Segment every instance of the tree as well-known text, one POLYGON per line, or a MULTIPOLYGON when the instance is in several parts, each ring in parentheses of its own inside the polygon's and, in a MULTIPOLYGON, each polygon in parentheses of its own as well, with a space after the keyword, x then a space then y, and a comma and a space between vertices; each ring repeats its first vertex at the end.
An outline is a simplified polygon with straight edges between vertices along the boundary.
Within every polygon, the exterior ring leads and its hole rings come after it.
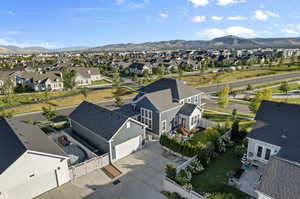
POLYGON ((182 70, 184 69, 180 68, 178 69, 179 77, 180 81, 181 80, 183 76, 184 71, 182 70))
POLYGON ((85 88, 81 88, 80 91, 80 92, 83 96, 85 100, 88 98, 88 89, 84 87, 85 88))
POLYGON ((115 104, 118 106, 120 106, 124 104, 124 103, 121 97, 122 89, 121 85, 121 81, 120 76, 118 72, 116 72, 113 74, 112 85, 114 90, 113 93, 115 101, 115 104))
POLYGON ((63 79, 64 87, 68 89, 72 89, 71 90, 75 88, 76 86, 76 72, 75 70, 65 69, 63 72, 63 79))
POLYGON ((282 91, 282 92, 287 94, 289 90, 289 86, 287 82, 286 81, 284 82, 280 85, 279 90, 282 91))
POLYGON ((49 107, 42 107, 42 111, 43 111, 42 115, 49 120, 50 120, 54 119, 57 115, 57 113, 53 110, 52 110, 51 106, 47 106, 49 107))
POLYGON ((235 107, 232 111, 232 119, 235 120, 237 115, 237 109, 235 107))
POLYGON ((15 101, 14 84, 10 79, 6 81, 5 81, 1 89, 4 96, 3 98, 3 102, 7 104, 9 106, 10 106, 14 105, 15 101))
POLYGON ((225 108, 229 103, 229 98, 230 88, 227 84, 219 94, 219 96, 218 103, 220 107, 225 108))
POLYGON ((272 89, 266 89, 256 92, 256 94, 254 98, 250 104, 249 103, 249 108, 252 113, 256 114, 256 113, 258 110, 262 101, 265 100, 272 100, 272 89))
POLYGON ((248 83, 246 90, 248 91, 252 91, 253 90, 253 86, 249 84, 248 83))

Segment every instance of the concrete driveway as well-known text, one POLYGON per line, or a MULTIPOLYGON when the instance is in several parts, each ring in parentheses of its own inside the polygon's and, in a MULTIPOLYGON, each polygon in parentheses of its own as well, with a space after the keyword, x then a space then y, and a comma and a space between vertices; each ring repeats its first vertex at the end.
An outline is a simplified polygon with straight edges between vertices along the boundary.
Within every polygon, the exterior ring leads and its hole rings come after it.
POLYGON ((96 199, 119 199, 117 198, 126 199, 167 199, 160 193, 163 189, 164 168, 167 163, 181 164, 184 160, 183 160, 163 151, 158 142, 148 143, 144 149, 114 163, 115 166, 122 172, 122 176, 117 179, 121 182, 115 185, 113 183, 116 179, 112 180, 105 175, 102 170, 95 171, 86 176, 79 178, 74 181, 56 189, 48 192, 37 198, 40 199, 96 199))

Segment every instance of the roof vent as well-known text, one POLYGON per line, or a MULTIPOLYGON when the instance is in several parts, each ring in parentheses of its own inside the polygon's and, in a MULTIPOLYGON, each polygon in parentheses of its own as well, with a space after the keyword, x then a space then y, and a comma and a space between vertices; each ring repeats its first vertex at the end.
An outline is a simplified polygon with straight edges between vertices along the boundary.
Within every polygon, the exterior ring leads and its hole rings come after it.
POLYGON ((287 134, 287 130, 283 130, 283 135, 282 133, 281 138, 286 139, 288 137, 287 134))

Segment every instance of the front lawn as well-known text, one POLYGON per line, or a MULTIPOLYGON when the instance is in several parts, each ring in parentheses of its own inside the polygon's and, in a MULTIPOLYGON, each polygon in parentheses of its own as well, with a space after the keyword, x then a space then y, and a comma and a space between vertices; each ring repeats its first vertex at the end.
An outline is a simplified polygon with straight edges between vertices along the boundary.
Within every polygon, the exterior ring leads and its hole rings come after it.
POLYGON ((228 184, 228 179, 227 174, 232 171, 236 171, 241 165, 239 160, 233 152, 233 148, 229 149, 214 160, 210 162, 208 166, 203 172, 198 175, 194 175, 192 179, 192 183, 194 190, 198 192, 213 193, 231 193, 235 195, 236 199, 246 199, 251 198, 246 194, 229 185, 228 184))
POLYGON ((104 79, 102 80, 94 81, 93 80, 92 85, 101 85, 106 84, 110 84, 112 83, 104 79))

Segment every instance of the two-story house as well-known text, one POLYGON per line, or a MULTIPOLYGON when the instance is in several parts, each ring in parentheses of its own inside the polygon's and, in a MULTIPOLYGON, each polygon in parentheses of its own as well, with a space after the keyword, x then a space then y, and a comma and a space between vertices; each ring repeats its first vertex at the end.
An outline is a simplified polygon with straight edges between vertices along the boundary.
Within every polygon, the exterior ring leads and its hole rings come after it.
POLYGON ((265 166, 261 179, 256 189, 259 196, 258 199, 298 199, 300 195, 300 135, 299 130, 300 106, 298 105, 273 102, 267 101, 263 101, 256 116, 256 123, 252 132, 248 134, 248 146, 247 155, 249 160, 254 164, 258 163, 265 166))
POLYGON ((35 91, 38 92, 48 90, 48 91, 52 91, 63 90, 64 86, 63 85, 63 80, 62 73, 59 71, 39 72, 30 72, 22 71, 24 72, 20 72, 16 73, 16 84, 18 85, 26 86, 31 88, 35 91))
POLYGON ((118 111, 131 117, 135 118, 146 125, 149 131, 160 136, 163 133, 168 133, 180 126, 185 128, 187 130, 192 130, 193 128, 202 127, 204 121, 202 117, 201 99, 203 94, 200 90, 187 85, 182 81, 170 78, 162 78, 138 90, 139 94, 134 98, 132 104, 121 107, 118 111))

